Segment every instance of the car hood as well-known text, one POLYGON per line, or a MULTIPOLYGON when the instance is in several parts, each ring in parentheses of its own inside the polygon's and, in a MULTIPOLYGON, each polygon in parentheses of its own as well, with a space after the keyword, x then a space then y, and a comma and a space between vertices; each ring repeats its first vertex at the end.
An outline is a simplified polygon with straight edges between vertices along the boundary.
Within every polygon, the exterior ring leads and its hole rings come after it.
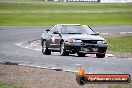
POLYGON ((66 40, 70 38, 74 39, 87 40, 106 40, 98 35, 94 35, 82 34, 62 34, 62 38, 65 40, 66 40))

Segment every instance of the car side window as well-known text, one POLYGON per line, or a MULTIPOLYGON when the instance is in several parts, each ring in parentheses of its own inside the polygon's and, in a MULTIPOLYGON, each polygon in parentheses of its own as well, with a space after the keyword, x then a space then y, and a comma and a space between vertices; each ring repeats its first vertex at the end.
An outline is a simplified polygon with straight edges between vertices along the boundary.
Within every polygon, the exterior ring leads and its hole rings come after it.
POLYGON ((53 34, 56 29, 56 24, 50 31, 50 33, 52 33, 53 34))
POLYGON ((51 30, 50 32, 53 34, 55 31, 58 31, 60 34, 61 28, 59 25, 55 25, 51 30))
POLYGON ((54 30, 57 31, 60 33, 61 33, 61 26, 57 25, 56 29, 54 30))

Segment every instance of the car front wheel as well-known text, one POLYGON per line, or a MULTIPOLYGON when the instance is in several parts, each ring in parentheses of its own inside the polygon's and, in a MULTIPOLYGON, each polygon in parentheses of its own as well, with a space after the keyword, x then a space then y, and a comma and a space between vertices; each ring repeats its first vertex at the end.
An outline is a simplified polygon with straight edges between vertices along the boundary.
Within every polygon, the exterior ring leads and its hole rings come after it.
POLYGON ((42 53, 46 55, 50 55, 51 53, 51 52, 48 48, 46 44, 46 43, 45 39, 42 44, 42 53))
POLYGON ((68 56, 69 54, 70 53, 66 52, 64 45, 64 43, 63 41, 60 45, 60 52, 61 56, 68 56))

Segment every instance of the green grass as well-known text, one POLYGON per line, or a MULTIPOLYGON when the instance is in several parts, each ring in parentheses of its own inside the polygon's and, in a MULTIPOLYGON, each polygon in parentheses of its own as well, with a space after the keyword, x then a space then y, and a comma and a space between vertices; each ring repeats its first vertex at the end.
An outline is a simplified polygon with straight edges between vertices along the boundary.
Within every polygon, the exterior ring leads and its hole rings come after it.
POLYGON ((0 88, 23 88, 21 87, 20 87, 14 84, 2 82, 0 82, 0 88))
POLYGON ((72 11, 77 10, 92 10, 90 11, 97 10, 126 10, 130 11, 131 10, 132 12, 132 4, 128 3, 124 4, 103 4, 95 3, 97 4, 91 3, 92 4, 85 2, 87 3, 53 3, 55 2, 51 3, 37 4, 33 3, 35 4, 28 3, 30 4, 26 3, 0 3, 0 10, 74 10, 72 11))
POLYGON ((107 41, 109 45, 108 50, 116 52, 123 52, 128 53, 132 53, 132 35, 128 35, 126 36, 116 37, 108 38, 107 41))
POLYGON ((0 13, 0 25, 53 25, 61 23, 75 23, 91 25, 132 25, 132 15, 129 13, 124 13, 118 14, 120 13, 108 14, 110 13, 102 14, 104 13, 100 14, 86 13, 75 13, 77 14, 71 13, 53 13, 55 14, 49 13, 7 13, 9 14, 5 13, 0 13))
POLYGON ((32 26, 49 25, 49 26, 61 23, 76 23, 90 25, 96 26, 99 25, 132 25, 132 3, 120 4, 109 4, 91 3, 92 4, 85 2, 87 3, 59 3, 58 3, 50 2, 41 4, 29 3, 0 3, 0 26, 32 26), (114 12, 109 12, 111 11, 116 11, 114 12), (99 12, 100 11, 102 12, 99 12))

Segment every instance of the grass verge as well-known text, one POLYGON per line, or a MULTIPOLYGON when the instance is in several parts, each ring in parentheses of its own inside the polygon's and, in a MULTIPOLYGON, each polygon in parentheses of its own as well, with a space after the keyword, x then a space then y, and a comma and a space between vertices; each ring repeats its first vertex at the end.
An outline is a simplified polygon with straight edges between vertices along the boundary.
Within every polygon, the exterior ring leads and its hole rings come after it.
POLYGON ((0 88, 23 88, 18 86, 17 85, 8 83, 2 82, 0 82, 0 88))
POLYGON ((123 36, 115 37, 108 38, 106 39, 109 45, 108 49, 109 51, 120 52, 128 53, 132 53, 132 40, 131 42, 132 38, 132 35, 127 35, 123 36))

